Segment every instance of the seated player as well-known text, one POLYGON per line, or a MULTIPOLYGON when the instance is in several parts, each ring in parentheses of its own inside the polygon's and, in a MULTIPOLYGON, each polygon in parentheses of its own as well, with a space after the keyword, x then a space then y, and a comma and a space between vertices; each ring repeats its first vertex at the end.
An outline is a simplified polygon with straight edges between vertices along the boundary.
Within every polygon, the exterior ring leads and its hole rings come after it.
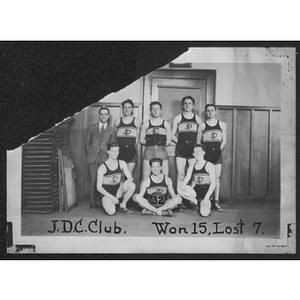
POLYGON ((179 203, 180 205, 182 198, 178 195, 176 195, 173 188, 171 179, 162 173, 162 167, 163 163, 162 159, 158 158, 152 158, 149 162, 151 169, 151 175, 142 182, 141 187, 139 194, 134 195, 133 200, 135 201, 143 208, 142 213, 143 215, 147 215, 172 216, 172 212, 171 209, 175 208, 179 203), (168 192, 170 193, 171 199, 167 200, 168 192), (146 198, 144 198, 145 192, 146 194, 146 198))
POLYGON ((98 168, 97 183, 97 190, 103 195, 102 200, 102 205, 105 211, 109 215, 114 215, 116 212, 116 206, 120 204, 120 212, 132 214, 133 212, 126 208, 126 204, 133 194, 135 190, 135 185, 131 174, 129 171, 125 162, 117 159, 119 152, 119 145, 114 142, 107 145, 108 159, 98 168), (118 200, 123 198, 122 203, 118 200), (127 179, 123 181, 125 175, 127 179))
POLYGON ((211 211, 211 203, 210 198, 215 188, 215 169, 213 164, 204 160, 205 150, 204 146, 200 144, 195 144, 193 152, 193 156, 195 157, 196 161, 194 165, 188 168, 186 176, 181 184, 178 189, 178 194, 187 200, 191 201, 192 207, 193 212, 197 212, 198 208, 201 216, 206 217, 210 215, 211 211))

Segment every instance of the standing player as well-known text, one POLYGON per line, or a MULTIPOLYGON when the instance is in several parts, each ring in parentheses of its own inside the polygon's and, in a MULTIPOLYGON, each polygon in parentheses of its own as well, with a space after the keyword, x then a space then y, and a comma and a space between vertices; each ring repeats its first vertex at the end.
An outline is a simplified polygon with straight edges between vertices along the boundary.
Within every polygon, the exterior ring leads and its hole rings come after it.
POLYGON ((151 170, 149 163, 150 159, 155 158, 159 158, 163 160, 162 167, 162 173, 168 176, 169 169, 168 160, 167 147, 171 142, 171 128, 168 122, 167 122, 161 118, 162 110, 162 106, 160 102, 156 101, 150 103, 150 107, 151 119, 143 124, 141 128, 140 141, 142 145, 146 146, 143 159, 143 181, 150 176, 151 170))
POLYGON ((120 211, 124 213, 128 213, 132 214, 133 212, 126 208, 126 205, 128 201, 133 194, 135 189, 135 184, 133 183, 133 179, 129 171, 125 162, 117 159, 119 154, 119 145, 116 143, 112 143, 107 146, 108 158, 98 169, 97 186, 97 190, 103 195, 102 200, 102 205, 105 211, 109 215, 114 215, 116 212, 116 205, 120 204, 120 211), (124 174, 127 179, 123 182, 124 174), (123 198, 122 202, 120 203, 119 199, 123 198))
POLYGON ((223 210, 219 204, 220 183, 220 179, 222 168, 222 154, 221 152, 225 146, 227 141, 227 131, 226 124, 221 121, 216 119, 216 106, 213 104, 207 104, 205 107, 205 112, 207 119, 207 121, 201 124, 198 134, 197 142, 201 142, 205 145, 206 149, 206 154, 204 158, 215 165, 216 185, 214 196, 214 202, 213 208, 221 213, 223 210))
POLYGON ((133 116, 133 111, 134 105, 131 99, 126 99, 122 104, 122 108, 123 116, 115 121, 115 127, 117 134, 117 141, 120 146, 119 156, 118 159, 125 161, 130 172, 132 176, 136 165, 138 140, 141 122, 134 117, 133 116))
POLYGON ((151 175, 142 182, 141 186, 140 193, 135 195, 132 200, 136 201, 143 209, 142 214, 146 215, 150 214, 151 215, 168 216, 172 216, 172 209, 181 203, 181 197, 178 195, 176 195, 173 188, 171 179, 165 175, 161 174, 163 162, 160 158, 152 158, 149 162, 151 169, 151 175), (170 193, 171 199, 167 200, 168 192, 170 193), (144 198, 145 192, 146 194, 146 198, 144 198))
MULTIPOLYGON (((194 103, 195 105, 195 99, 191 96, 187 96, 182 99, 181 105, 182 103, 183 112, 175 117, 173 121, 172 134, 172 139, 176 144, 176 163, 178 175, 177 176, 177 187, 185 176, 186 162, 190 166, 195 163, 195 159, 193 156, 193 148, 197 141, 197 135, 199 126, 202 122, 199 116, 193 113, 194 103)), ((182 203, 177 210, 183 211, 182 203)))
POLYGON ((179 186, 178 191, 179 195, 188 200, 192 202, 193 212, 196 212, 199 206, 199 211, 201 216, 206 217, 210 215, 211 209, 211 203, 210 198, 215 188, 215 169, 213 164, 204 160, 205 151, 205 147, 200 144, 196 144, 193 151, 193 155, 196 161, 194 165, 190 166, 187 171, 187 174, 183 181, 179 186))

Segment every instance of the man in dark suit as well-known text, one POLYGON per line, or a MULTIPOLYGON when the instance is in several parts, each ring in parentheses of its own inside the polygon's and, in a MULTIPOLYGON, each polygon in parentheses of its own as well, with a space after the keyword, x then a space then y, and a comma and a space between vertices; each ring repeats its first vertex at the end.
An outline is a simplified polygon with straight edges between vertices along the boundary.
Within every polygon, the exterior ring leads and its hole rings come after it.
POLYGON ((99 208, 96 205, 96 198, 97 192, 96 188, 97 172, 98 169, 101 164, 108 159, 107 146, 109 143, 116 142, 116 133, 114 128, 108 126, 108 121, 110 117, 110 110, 106 107, 101 107, 99 110, 99 122, 90 126, 89 127, 86 134, 85 145, 87 153, 87 159, 90 175, 91 184, 90 197, 90 208, 93 209, 99 208))

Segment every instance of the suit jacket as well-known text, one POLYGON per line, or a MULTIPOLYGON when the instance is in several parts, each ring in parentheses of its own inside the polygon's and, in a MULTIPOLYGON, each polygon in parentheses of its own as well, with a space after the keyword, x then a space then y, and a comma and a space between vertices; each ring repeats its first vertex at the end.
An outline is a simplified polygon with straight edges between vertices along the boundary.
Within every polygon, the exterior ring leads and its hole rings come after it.
POLYGON ((85 140, 85 145, 87 153, 87 158, 88 164, 94 164, 98 158, 100 160, 100 164, 105 161, 106 161, 108 157, 107 150, 107 145, 112 142, 116 142, 117 141, 115 129, 111 127, 107 126, 105 130, 102 130, 101 134, 100 135, 99 128, 99 122, 97 123, 92 125, 88 127, 85 140))

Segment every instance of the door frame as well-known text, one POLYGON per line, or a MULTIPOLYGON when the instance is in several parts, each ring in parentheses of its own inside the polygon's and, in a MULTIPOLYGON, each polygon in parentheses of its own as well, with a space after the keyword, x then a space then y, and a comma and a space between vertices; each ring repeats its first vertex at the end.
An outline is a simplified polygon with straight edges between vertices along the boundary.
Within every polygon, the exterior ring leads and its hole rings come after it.
POLYGON ((145 76, 144 87, 144 100, 143 123, 150 118, 150 112, 148 108, 151 102, 152 90, 152 80, 158 78, 156 79, 161 79, 165 78, 168 79, 181 79, 206 80, 206 104, 210 103, 214 104, 216 95, 216 70, 198 69, 184 69, 186 70, 178 69, 159 69, 145 76))

